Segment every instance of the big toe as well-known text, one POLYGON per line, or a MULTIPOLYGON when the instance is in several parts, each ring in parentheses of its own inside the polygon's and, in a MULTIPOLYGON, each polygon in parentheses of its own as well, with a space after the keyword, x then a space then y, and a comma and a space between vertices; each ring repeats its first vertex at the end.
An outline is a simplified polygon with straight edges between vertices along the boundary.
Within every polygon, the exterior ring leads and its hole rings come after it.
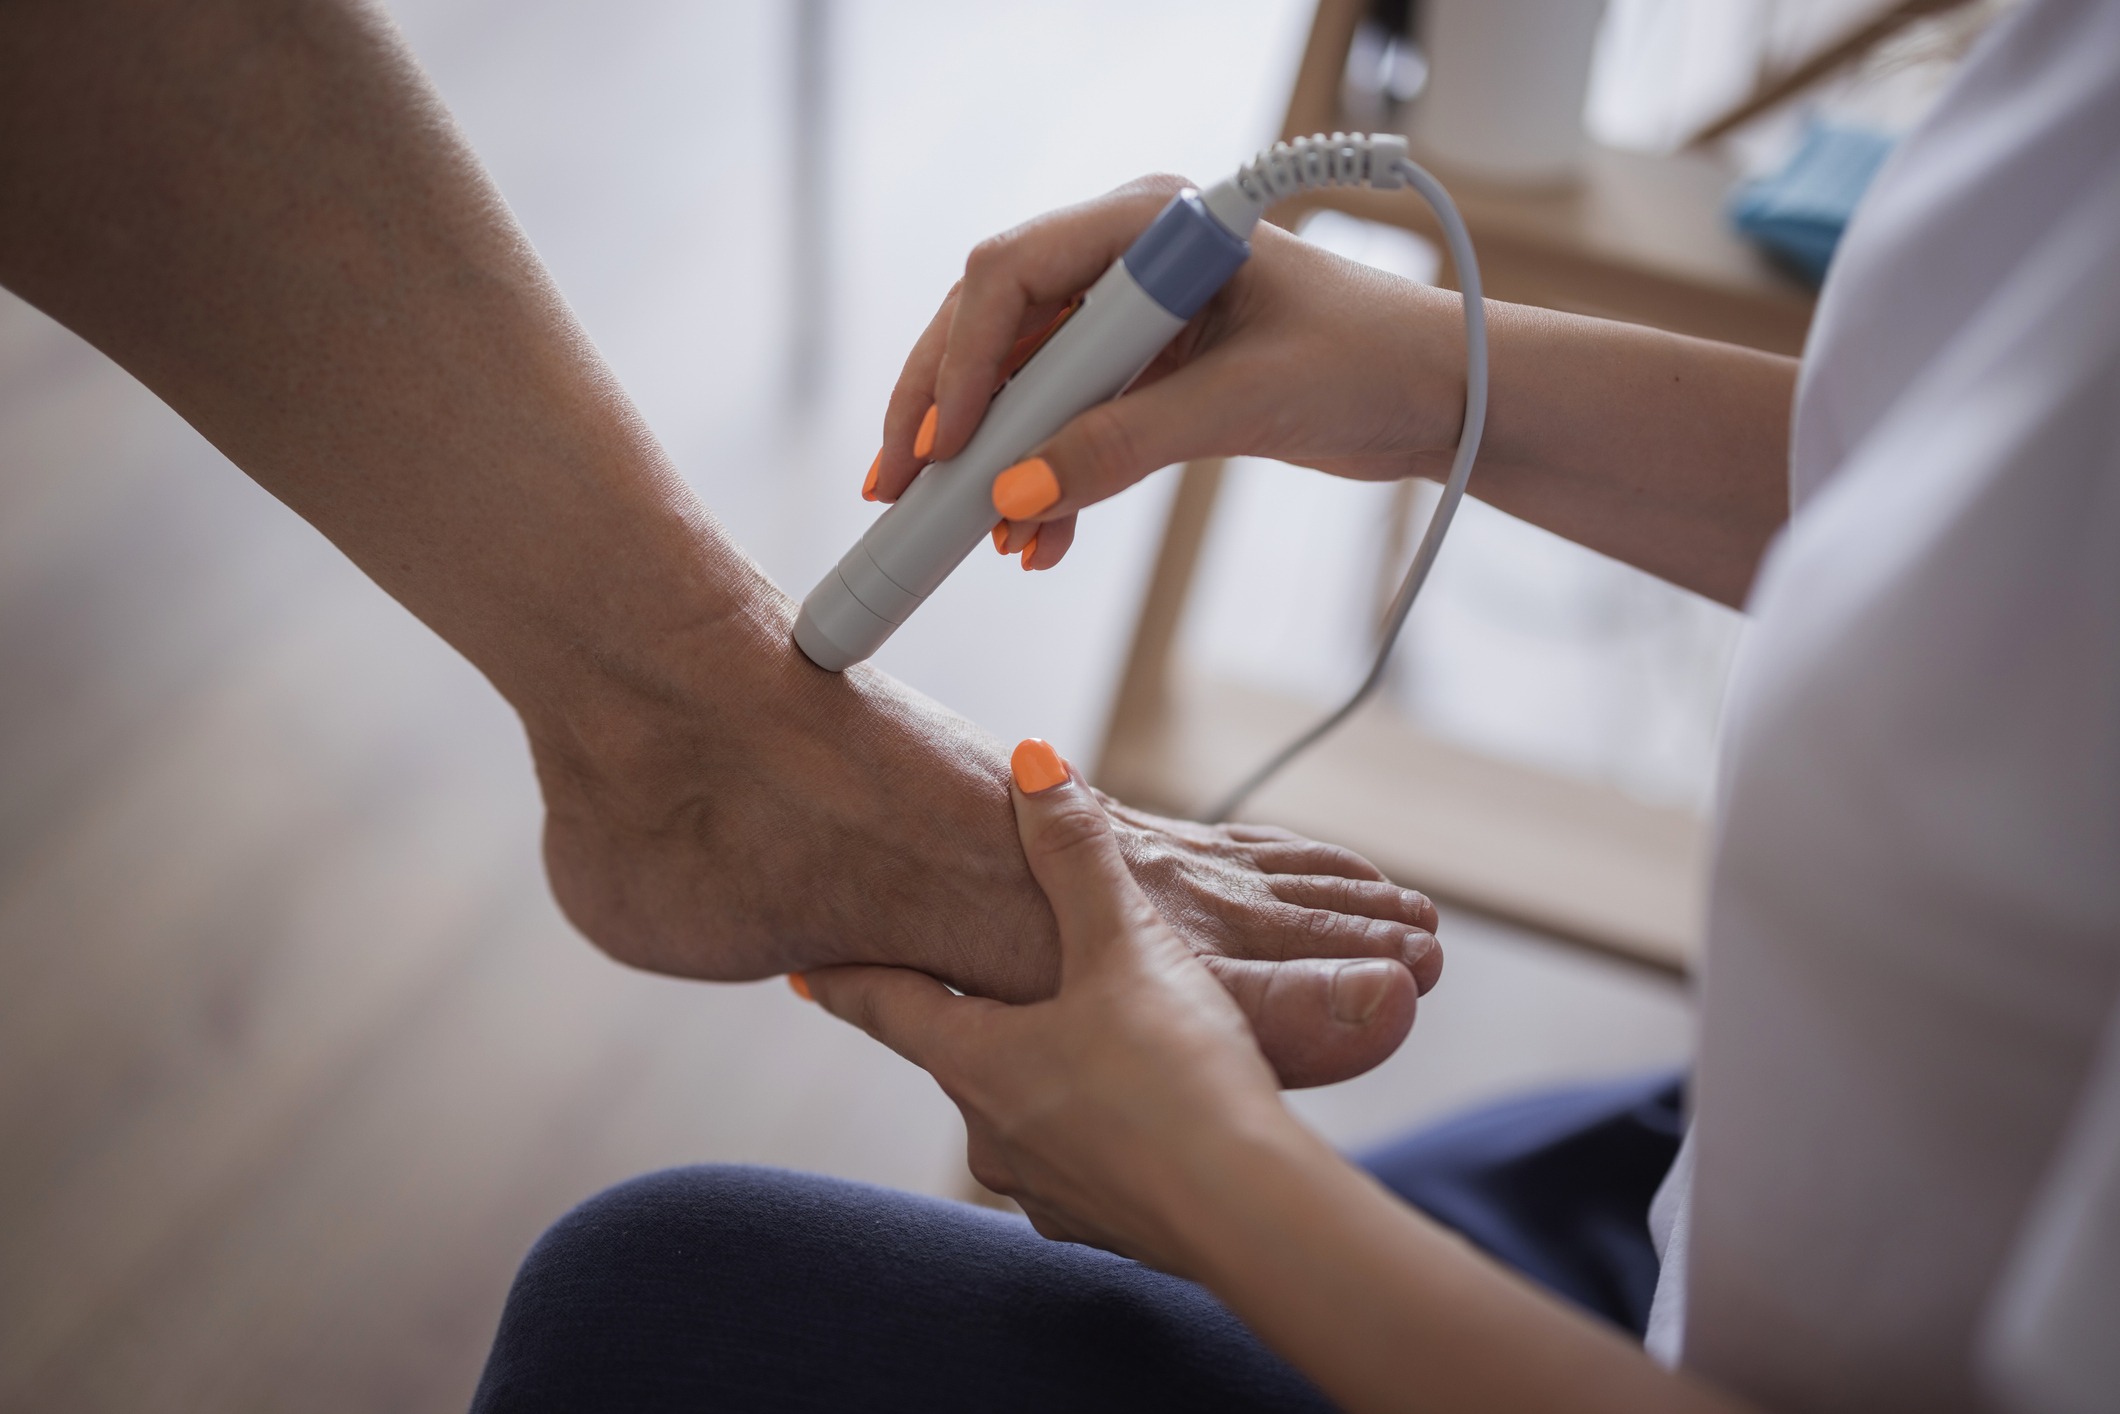
POLYGON ((1418 991, 1413 973, 1398 961, 1385 958, 1300 958, 1276 962, 1211 955, 1204 959, 1244 1010, 1262 1050, 1285 1087, 1296 1088, 1334 1083, 1362 1074, 1392 1055, 1410 1032, 1415 1018, 1418 991))

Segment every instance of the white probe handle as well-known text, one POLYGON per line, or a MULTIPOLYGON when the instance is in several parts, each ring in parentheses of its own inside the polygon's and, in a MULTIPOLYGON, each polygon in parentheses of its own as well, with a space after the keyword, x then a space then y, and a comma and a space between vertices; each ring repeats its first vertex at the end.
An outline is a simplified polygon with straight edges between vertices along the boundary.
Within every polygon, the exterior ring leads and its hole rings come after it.
POLYGON ((1082 411, 1121 393, 1186 324, 1144 291, 1121 259, 1085 293, 1082 304, 995 396, 977 432, 959 455, 927 467, 805 599, 793 633, 799 648, 816 665, 837 672, 871 656, 990 532, 1000 518, 991 499, 994 480, 1082 411))

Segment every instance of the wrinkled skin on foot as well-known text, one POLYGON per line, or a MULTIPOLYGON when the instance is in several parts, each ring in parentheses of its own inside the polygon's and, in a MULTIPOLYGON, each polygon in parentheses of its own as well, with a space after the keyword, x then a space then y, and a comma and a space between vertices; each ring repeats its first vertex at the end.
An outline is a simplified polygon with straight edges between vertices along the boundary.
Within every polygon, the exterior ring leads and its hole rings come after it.
MULTIPOLYGON (((917 967, 964 991, 1018 1003, 1048 996, 1058 984, 1057 930, 1016 839, 1005 749, 968 723, 871 668, 834 676, 816 669, 787 644, 785 613, 761 612, 733 651, 724 640, 697 653, 700 692, 660 690, 626 709, 531 740, 548 808, 544 850, 555 895, 572 922, 615 959, 656 972, 732 982, 845 962, 917 967), (730 675, 751 678, 746 691, 731 691, 730 675)), ((1326 1084, 1370 1069, 1399 1046, 1442 966, 1433 905, 1348 851, 1261 827, 1211 827, 1165 820, 1109 802, 1124 856, 1157 908, 1238 998, 1284 1085, 1326 1084), (1373 957, 1403 964, 1390 986, 1333 987, 1343 960, 1373 957)))

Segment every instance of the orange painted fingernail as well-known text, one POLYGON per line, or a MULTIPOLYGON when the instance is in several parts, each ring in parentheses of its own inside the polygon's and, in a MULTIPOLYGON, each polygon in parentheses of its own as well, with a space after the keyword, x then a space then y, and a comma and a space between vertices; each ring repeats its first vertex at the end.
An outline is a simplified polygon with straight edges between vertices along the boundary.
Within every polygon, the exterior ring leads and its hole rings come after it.
POLYGON ((1051 744, 1039 738, 1028 738, 1019 743, 1012 754, 1011 763, 1012 774, 1017 787, 1027 795, 1042 793, 1066 782, 1069 777, 1067 764, 1051 744))
POLYGON ((1006 519, 1026 520, 1049 508, 1060 498, 1060 488, 1052 468, 1043 457, 1032 457, 1002 471, 994 482, 992 496, 995 507, 1006 519))
POLYGON ((807 1002, 814 1002, 814 997, 806 978, 801 972, 792 972, 787 975, 787 980, 791 989, 798 997, 807 1002))
POLYGON ((930 404, 917 430, 913 450, 916 457, 926 459, 933 450, 935 443, 938 409, 937 405, 930 404))
POLYGON ((1039 542, 1039 533, 1034 533, 1031 539, 1022 549, 1020 560, 1023 569, 1027 571, 1032 569, 1031 561, 1039 542))
POLYGON ((877 499, 875 492, 879 477, 881 456, 880 450, 868 470, 861 493, 865 500, 873 501, 877 499))
POLYGON ((1006 543, 1008 532, 1008 521, 999 521, 995 526, 992 533, 992 539, 997 553, 1007 554, 1006 543))

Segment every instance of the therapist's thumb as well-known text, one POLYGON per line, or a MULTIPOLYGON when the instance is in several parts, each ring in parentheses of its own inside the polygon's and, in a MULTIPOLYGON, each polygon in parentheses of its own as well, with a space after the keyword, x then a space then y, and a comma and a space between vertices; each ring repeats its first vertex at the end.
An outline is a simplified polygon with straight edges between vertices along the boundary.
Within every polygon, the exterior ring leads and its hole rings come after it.
POLYGON ((1075 417, 1031 456, 1001 472, 994 484, 994 508, 1001 519, 1019 522, 1042 522, 1058 519, 1114 495, 1163 467, 1224 451, 1231 419, 1227 391, 1194 364, 1118 398, 1092 407, 1075 417))
POLYGON ((860 1029, 902 1057, 948 1083, 962 1067, 963 1054, 980 1016, 998 1005, 982 999, 957 995, 937 979, 910 969, 877 965, 841 965, 790 974, 789 982, 798 995, 860 1029))
POLYGON ((1012 756, 1013 797, 1023 850, 1032 873, 1049 900, 1060 934, 1063 980, 1070 964, 1082 962, 1134 935, 1157 928, 1158 916, 1124 861, 1102 804, 1050 744, 1034 737, 1019 743, 1012 756))

